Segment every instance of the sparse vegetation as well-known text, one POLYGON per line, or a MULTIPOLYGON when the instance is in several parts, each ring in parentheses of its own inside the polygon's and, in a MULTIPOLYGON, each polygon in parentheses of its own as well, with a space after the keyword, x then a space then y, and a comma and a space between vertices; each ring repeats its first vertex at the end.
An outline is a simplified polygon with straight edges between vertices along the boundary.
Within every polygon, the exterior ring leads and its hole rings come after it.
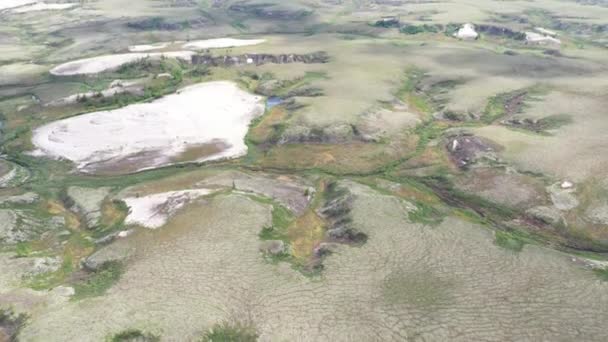
POLYGON ((606 281, 608 282, 608 268, 599 268, 594 270, 595 273, 601 280, 606 281))
POLYGON ((512 233, 499 230, 495 232, 495 244, 501 247, 512 251, 519 252, 523 249, 525 242, 521 240, 518 236, 512 233))
POLYGON ((121 262, 115 261, 110 261, 105 263, 96 271, 91 272, 82 280, 74 284, 75 294, 73 299, 76 300, 99 296, 105 294, 107 290, 119 280, 124 271, 124 266, 121 262))
POLYGON ((258 340, 258 335, 254 327, 240 323, 233 324, 227 323, 220 323, 222 324, 217 324, 207 332, 203 334, 203 336, 198 342, 254 342, 258 340))
POLYGON ((137 329, 129 329, 124 331, 117 333, 110 337, 106 339, 109 342, 160 342, 161 340, 159 336, 149 333, 147 333, 137 329))

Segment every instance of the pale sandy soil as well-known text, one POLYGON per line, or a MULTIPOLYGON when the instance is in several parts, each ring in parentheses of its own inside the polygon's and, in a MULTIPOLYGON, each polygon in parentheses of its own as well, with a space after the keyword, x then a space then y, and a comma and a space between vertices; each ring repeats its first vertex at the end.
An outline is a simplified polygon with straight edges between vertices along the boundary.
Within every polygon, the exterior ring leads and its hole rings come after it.
POLYGON ((137 45, 129 46, 128 50, 131 52, 145 52, 153 50, 157 50, 166 48, 170 43, 166 42, 163 42, 159 43, 151 44, 137 45))
POLYGON ((125 64, 133 62, 145 58, 157 59, 163 56, 170 58, 175 58, 189 60, 194 53, 189 51, 172 51, 174 52, 158 53, 131 53, 112 55, 106 55, 83 59, 65 63, 50 70, 51 74, 59 76, 66 76, 84 74, 94 74, 115 69, 125 64))
POLYGON ((182 46, 184 49, 192 49, 196 50, 218 48, 222 48, 235 47, 257 45, 265 42, 265 39, 245 39, 223 38, 219 38, 217 39, 213 39, 194 41, 187 43, 182 46))
POLYGON ((60 10, 69 9, 78 5, 74 3, 36 3, 29 5, 13 9, 12 12, 19 13, 23 13, 35 11, 56 10, 60 10))
POLYGON ((128 170, 138 171, 178 163, 177 159, 190 148, 213 145, 213 149, 207 154, 188 161, 206 161, 243 156, 247 150, 244 140, 250 121, 263 113, 264 107, 261 97, 252 95, 240 89, 233 82, 209 82, 186 87, 176 93, 149 103, 134 104, 116 110, 95 112, 54 122, 38 128, 34 131, 32 140, 37 149, 35 155, 67 159, 73 161, 81 171, 95 173, 96 168, 128 163, 135 165, 128 170))
POLYGON ((27 5, 32 4, 36 2, 36 0, 3 0, 1 1, 0 2, 0 11, 4 10, 18 7, 27 5))
POLYGON ((203 189, 191 189, 193 190, 172 191, 140 197, 133 197, 125 198, 124 200, 130 210, 125 222, 128 224, 140 225, 145 227, 154 229, 165 225, 168 219, 180 209, 196 198, 210 194, 213 190, 203 189))

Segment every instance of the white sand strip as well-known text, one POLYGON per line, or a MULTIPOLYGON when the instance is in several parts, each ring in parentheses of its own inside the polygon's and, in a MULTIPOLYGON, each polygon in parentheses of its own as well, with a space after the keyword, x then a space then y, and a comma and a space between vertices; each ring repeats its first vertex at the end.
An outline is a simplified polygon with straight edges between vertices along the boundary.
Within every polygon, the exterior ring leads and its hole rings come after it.
POLYGON ((129 46, 128 49, 131 52, 144 52, 162 49, 166 48, 171 43, 165 42, 160 42, 162 43, 158 43, 146 45, 137 45, 129 46))
POLYGON ((207 195, 214 191, 206 189, 191 189, 193 190, 174 191, 156 194, 140 197, 131 197, 123 199, 129 208, 129 213, 125 221, 128 224, 134 224, 153 229, 159 228, 166 224, 167 220, 172 216, 180 209, 196 198, 207 195))
POLYGON ((59 76, 66 76, 84 74, 96 74, 102 72, 116 69, 123 65, 137 61, 144 58, 159 59, 162 57, 175 58, 181 59, 189 61, 194 52, 190 51, 173 51, 175 52, 153 53, 131 53, 112 55, 106 55, 83 59, 65 63, 55 67, 50 72, 51 74, 59 76))
POLYGON ((257 45, 265 42, 265 39, 245 39, 223 38, 216 39, 200 40, 186 43, 181 48, 187 49, 198 50, 218 48, 224 48, 246 46, 257 45))
POLYGON ((15 8, 35 3, 38 1, 36 0, 0 0, 0 11, 8 9, 15 8))
POLYGON ((37 3, 30 5, 21 7, 13 9, 12 12, 17 13, 23 13, 36 11, 55 10, 64 10, 72 8, 78 5, 75 3, 37 3))

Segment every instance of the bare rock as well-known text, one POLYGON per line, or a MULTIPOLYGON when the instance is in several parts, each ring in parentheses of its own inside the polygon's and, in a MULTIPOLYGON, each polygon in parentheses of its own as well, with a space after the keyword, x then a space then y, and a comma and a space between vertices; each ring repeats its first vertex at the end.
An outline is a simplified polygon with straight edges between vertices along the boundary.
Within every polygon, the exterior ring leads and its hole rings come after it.
POLYGON ((608 203, 603 203, 601 204, 592 206, 585 211, 585 216, 592 222, 596 224, 604 225, 608 225, 608 203))
POLYGON ((39 200, 39 195, 35 193, 31 192, 30 192, 19 195, 13 196, 0 198, 0 204, 31 204, 39 200))
POLYGON ((75 186, 69 188, 67 192, 68 196, 74 203, 73 207, 85 216, 88 227, 91 228, 97 226, 101 217, 101 206, 103 201, 110 191, 110 188, 105 187, 101 188, 92 188, 76 187, 75 186))
POLYGON ((322 243, 321 243, 315 248, 313 252, 316 257, 322 257, 333 253, 336 252, 339 247, 339 244, 335 243, 324 242, 322 243))
POLYGON ((560 211, 554 207, 548 206, 538 206, 530 209, 526 211, 527 214, 533 217, 546 223, 554 225, 560 223, 562 220, 562 216, 560 211))
POLYGON ((121 241, 117 241, 100 249, 88 257, 84 262, 84 267, 91 271, 97 271, 101 266, 107 262, 118 261, 125 261, 135 253, 135 249, 127 244, 121 241))
POLYGON ((559 183, 548 187, 548 190, 550 194, 550 197, 555 207, 560 210, 565 211, 570 210, 575 208, 579 206, 579 201, 576 197, 574 193, 575 190, 572 188, 568 188, 564 189, 559 183))

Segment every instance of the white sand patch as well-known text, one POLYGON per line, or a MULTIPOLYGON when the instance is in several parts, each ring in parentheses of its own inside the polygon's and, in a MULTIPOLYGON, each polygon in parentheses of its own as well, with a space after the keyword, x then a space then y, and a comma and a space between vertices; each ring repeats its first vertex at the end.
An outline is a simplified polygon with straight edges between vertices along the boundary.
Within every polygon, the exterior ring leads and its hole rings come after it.
POLYGON ((246 154, 247 147, 243 141, 251 121, 264 112, 262 97, 252 95, 240 89, 232 82, 222 81, 198 84, 187 87, 175 93, 149 103, 134 104, 116 110, 95 112, 54 122, 38 128, 33 133, 33 143, 38 150, 33 154, 67 159, 77 163, 79 169, 84 172, 95 171, 96 164, 111 164, 117 161, 130 160, 132 156, 147 152, 153 153, 153 157, 137 163, 137 171, 176 163, 173 159, 189 148, 214 143, 220 144, 224 147, 219 151, 196 160, 200 162, 241 156, 246 154))
POLYGON ((122 65, 137 61, 144 58, 159 59, 162 57, 175 58, 181 59, 189 61, 194 52, 188 51, 173 51, 175 52, 155 53, 131 53, 112 55, 107 55, 83 59, 65 63, 55 67, 50 71, 52 75, 63 76, 86 74, 94 74, 119 68, 122 65))
POLYGON ((474 40, 478 38, 478 34, 475 30, 475 29, 474 25, 470 23, 465 23, 454 35, 454 36, 460 39, 467 40, 474 40))
POLYGON ((127 81, 115 80, 110 84, 108 88, 101 91, 92 91, 74 94, 63 98, 52 101, 46 104, 46 106, 60 106, 72 104, 76 103, 81 98, 89 98, 100 97, 107 98, 134 90, 134 89, 138 82, 131 81, 127 81))
POLYGON ((17 13, 23 13, 36 11, 53 10, 63 10, 72 8, 78 5, 74 3, 36 3, 30 5, 17 8, 13 9, 12 12, 17 13))
POLYGON ((540 27, 535 27, 534 30, 539 33, 546 36, 555 37, 557 36, 557 32, 540 27))
POLYGON ((191 189, 193 190, 174 191, 156 194, 140 197, 135 197, 125 198, 124 201, 129 208, 129 213, 125 221, 128 224, 134 224, 143 226, 148 228, 155 229, 160 227, 166 224, 167 220, 181 208, 189 203, 196 198, 207 195, 214 191, 206 189, 191 189))
POLYGON ((182 48, 187 49, 199 50, 203 49, 224 48, 246 46, 257 45, 265 42, 265 39, 245 39, 223 38, 216 39, 212 39, 195 41, 189 42, 183 45, 182 48))
POLYGON ((0 0, 0 11, 4 10, 23 6, 35 3, 38 1, 36 0, 0 0))
POLYGON ((131 52, 145 52, 155 50, 163 49, 170 45, 166 42, 160 42, 162 43, 158 43, 146 45, 137 45, 129 46, 128 49, 131 52))
POLYGON ((559 39, 534 32, 525 32, 526 37, 526 41, 528 44, 547 45, 559 45, 562 43, 559 39))

